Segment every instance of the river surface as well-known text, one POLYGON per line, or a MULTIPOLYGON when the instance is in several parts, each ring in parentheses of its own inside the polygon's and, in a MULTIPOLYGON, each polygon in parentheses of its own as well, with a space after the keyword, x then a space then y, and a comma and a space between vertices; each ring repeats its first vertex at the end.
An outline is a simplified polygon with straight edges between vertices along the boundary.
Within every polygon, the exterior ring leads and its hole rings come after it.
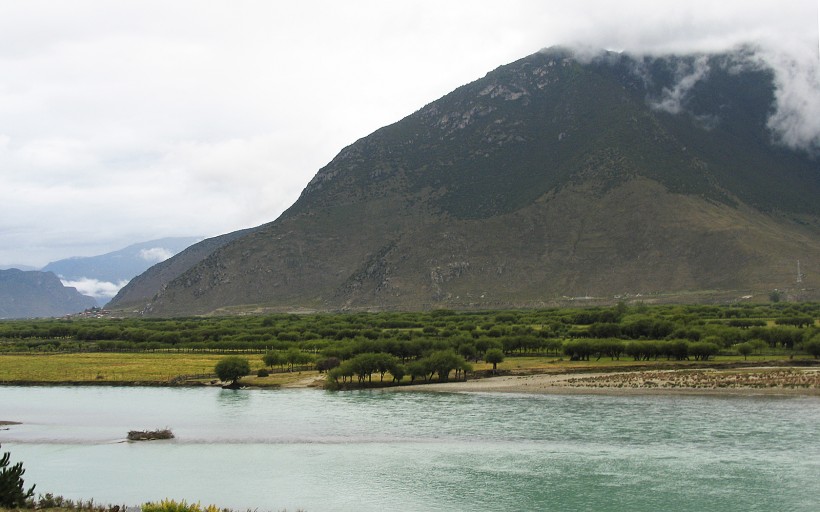
POLYGON ((374 511, 554 510, 561 511, 820 511, 820 400, 816 397, 746 397, 622 396, 401 393, 370 391, 333 393, 315 390, 226 390, 206 388, 54 387, 0 387, 0 420, 23 422, 0 430, 1 450, 11 452, 12 463, 23 460, 26 484, 37 483, 36 491, 106 503, 132 505, 168 498, 243 510, 374 511), (123 442, 127 431, 170 427, 177 437, 171 441, 123 442))

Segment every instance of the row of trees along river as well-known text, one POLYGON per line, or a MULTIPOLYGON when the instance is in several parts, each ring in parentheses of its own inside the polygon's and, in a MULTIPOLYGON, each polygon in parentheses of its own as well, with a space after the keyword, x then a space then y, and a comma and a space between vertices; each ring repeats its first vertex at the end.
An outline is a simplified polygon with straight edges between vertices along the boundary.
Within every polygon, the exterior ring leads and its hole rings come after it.
POLYGON ((619 305, 601 308, 463 312, 450 311, 316 314, 305 315, 283 314, 259 316, 158 319, 59 319, 0 321, 0 352, 62 352, 85 351, 108 352, 161 351, 265 354, 265 365, 278 370, 312 367, 328 372, 332 381, 342 383, 371 381, 374 374, 430 379, 437 375, 442 380, 455 371, 457 376, 470 370, 470 362, 526 355, 564 356, 576 360, 629 357, 639 361, 663 358, 674 360, 690 359, 706 360, 718 354, 747 356, 752 354, 791 355, 802 353, 820 358, 820 303, 715 306, 711 305, 619 305))

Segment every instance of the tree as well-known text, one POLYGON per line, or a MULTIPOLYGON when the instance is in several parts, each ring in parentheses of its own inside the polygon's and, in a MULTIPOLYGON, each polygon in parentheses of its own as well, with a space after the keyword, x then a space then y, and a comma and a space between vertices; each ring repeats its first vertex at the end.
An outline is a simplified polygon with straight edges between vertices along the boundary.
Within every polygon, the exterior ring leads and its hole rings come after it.
POLYGON ((775 319, 775 324, 780 325, 792 325, 800 328, 807 327, 814 324, 815 322, 814 318, 809 316, 795 316, 791 317, 784 317, 775 319))
POLYGON ((424 361, 418 360, 420 361, 414 361, 408 364, 406 368, 409 375, 411 379, 412 384, 416 378, 420 377, 427 381, 427 367, 424 361))
POLYGON ((313 357, 309 354, 303 352, 298 348, 292 347, 284 353, 285 360, 290 366, 290 371, 294 371, 294 366, 299 365, 304 365, 312 363, 313 357))
POLYGON ((268 351, 263 355, 262 359, 265 365, 273 368, 273 366, 278 365, 283 366, 287 361, 283 353, 279 351, 268 351))
POLYGON ((720 349, 717 344, 708 342, 696 342, 689 345, 689 351, 695 358, 695 360, 707 361, 712 356, 717 354, 720 349))
POLYGON ((440 381, 445 382, 448 380, 450 371, 465 367, 465 363, 464 359, 452 351, 445 350, 435 352, 426 358, 427 369, 430 374, 437 373, 440 381))
POLYGON ((592 344, 589 340, 584 339, 568 340, 564 345, 564 353, 569 356, 571 361, 588 361, 592 353, 594 352, 592 344))
POLYGON ((803 350, 815 358, 820 358, 820 335, 815 335, 813 338, 803 343, 803 350))
POLYGON ((0 460, 0 507, 11 509, 25 507, 27 501, 33 494, 35 486, 34 485, 27 491, 24 490, 24 483, 22 476, 25 472, 22 466, 22 462, 19 462, 13 466, 9 467, 10 456, 10 452, 5 452, 0 460))
POLYGON ((477 352, 475 343, 471 340, 462 342, 458 347, 458 353, 466 359, 475 359, 477 356, 477 352))
POLYGON ((316 368, 320 373, 331 370, 339 366, 340 366, 341 362, 339 358, 335 357, 327 357, 316 362, 316 368))
POLYGON ((751 343, 745 342, 746 343, 741 343, 736 346, 738 353, 744 356, 744 360, 746 360, 748 356, 753 352, 754 348, 751 343))
POLYGON ((215 367, 215 372, 221 381, 230 381, 232 386, 236 386, 239 379, 244 376, 248 375, 250 372, 250 365, 247 359, 242 358, 238 356, 226 356, 219 361, 215 367))
POLYGON ((493 373, 495 373, 497 369, 497 364, 504 361, 504 354, 502 350, 498 349, 488 349, 484 356, 485 362, 493 364, 493 373))
POLYGON ((391 373, 395 382, 401 382, 401 381, 407 373, 407 369, 405 365, 401 364, 396 364, 394 368, 391 369, 391 373))

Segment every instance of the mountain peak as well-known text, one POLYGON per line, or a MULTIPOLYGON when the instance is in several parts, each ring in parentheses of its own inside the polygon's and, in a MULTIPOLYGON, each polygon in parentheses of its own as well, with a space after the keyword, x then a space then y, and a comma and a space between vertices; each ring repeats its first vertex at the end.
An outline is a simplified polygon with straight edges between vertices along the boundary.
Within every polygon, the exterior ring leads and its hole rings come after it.
POLYGON ((185 314, 253 304, 257 307, 334 309, 343 308, 512 307, 542 305, 576 295, 671 294, 696 291, 770 290, 790 284, 790 259, 819 260, 820 169, 808 155, 776 145, 767 125, 775 101, 773 73, 740 52, 652 58, 603 51, 593 57, 556 46, 501 67, 348 146, 316 174, 295 204, 280 218, 220 248, 168 284, 146 308, 149 314, 185 314))

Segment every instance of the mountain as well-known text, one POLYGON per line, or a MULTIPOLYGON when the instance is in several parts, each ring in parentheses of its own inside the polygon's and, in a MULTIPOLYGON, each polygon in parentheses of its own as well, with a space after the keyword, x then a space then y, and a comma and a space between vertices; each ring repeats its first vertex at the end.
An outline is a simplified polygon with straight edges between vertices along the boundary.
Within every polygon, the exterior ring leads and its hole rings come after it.
POLYGON ((23 271, 18 269, 0 270, 0 319, 62 316, 68 314, 76 313, 95 306, 96 302, 93 298, 82 295, 74 288, 64 287, 58 277, 51 272, 29 271, 23 271))
POLYGON ((26 271, 40 270, 36 267, 26 265, 16 264, 8 264, 6 265, 0 265, 0 270, 5 270, 14 269, 26 271))
POLYGON ((554 47, 506 65, 345 148, 311 180, 295 204, 275 220, 222 246, 166 284, 146 306, 142 314, 161 316, 278 310, 489 308, 547 306, 574 297, 668 299, 687 301, 739 299, 780 289, 804 298, 820 298, 820 164, 812 155, 777 144, 767 125, 775 106, 775 77, 746 48, 729 54, 655 57, 608 53, 584 60, 567 50, 554 47), (798 259, 805 275, 796 283, 798 259))
POLYGON ((153 299, 155 295, 171 281, 179 276, 222 246, 253 231, 253 229, 246 229, 203 240, 187 248, 174 257, 154 265, 138 277, 122 287, 110 302, 110 308, 140 310, 153 299))
POLYGON ((155 264, 164 261, 202 239, 202 237, 173 237, 148 241, 131 245, 123 249, 100 255, 89 257, 75 257, 59 260, 48 264, 41 270, 55 273, 68 285, 77 287, 87 294, 95 297, 100 305, 104 305, 126 283, 134 277, 141 274, 155 264))

